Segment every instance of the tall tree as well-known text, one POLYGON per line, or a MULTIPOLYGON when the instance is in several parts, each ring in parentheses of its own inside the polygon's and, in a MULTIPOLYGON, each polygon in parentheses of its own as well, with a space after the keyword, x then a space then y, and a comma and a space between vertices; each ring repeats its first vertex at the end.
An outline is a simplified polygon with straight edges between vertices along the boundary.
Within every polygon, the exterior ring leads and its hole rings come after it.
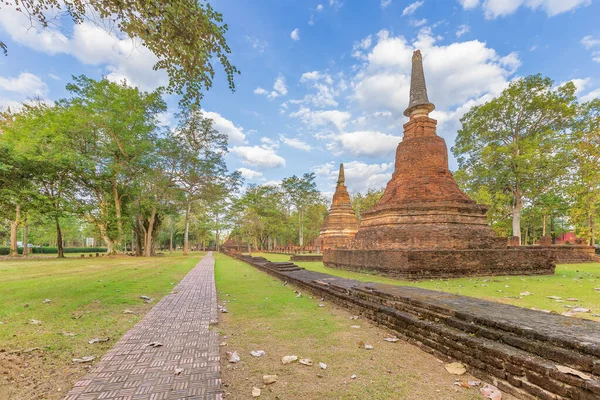
POLYGON ((293 176, 288 178, 284 178, 281 185, 287 197, 289 203, 294 206, 298 214, 298 223, 299 245, 304 246, 304 238, 303 234, 304 230, 304 214, 307 207, 318 202, 320 194, 316 187, 315 178, 316 178, 314 173, 306 173, 301 177, 293 176))
POLYGON ((557 156, 563 134, 570 123, 575 110, 575 87, 571 82, 557 88, 553 87, 553 81, 537 74, 513 81, 498 97, 482 105, 474 107, 461 118, 462 127, 459 131, 456 143, 452 150, 458 160, 460 168, 471 186, 483 185, 489 187, 491 192, 509 191, 512 196, 512 235, 521 238, 521 214, 524 204, 524 197, 532 195, 532 188, 541 180, 553 180, 552 174, 563 171, 559 168, 549 168, 558 165, 557 156))
POLYGON ((72 121, 70 134, 74 149, 80 156, 74 175, 80 189, 73 200, 80 214, 97 225, 110 253, 120 252, 125 233, 124 226, 124 202, 133 198, 137 187, 135 180, 147 170, 155 154, 157 139, 157 128, 156 116, 167 109, 159 91, 146 93, 122 83, 109 82, 106 78, 98 81, 82 76, 74 77, 74 82, 67 85, 67 89, 72 94, 71 98, 61 101, 60 105, 68 109, 72 121))
POLYGON ((570 143, 572 147, 574 174, 570 185, 567 187, 573 201, 571 215, 575 224, 579 226, 583 237, 587 240, 590 245, 594 245, 597 237, 596 224, 600 217, 600 98, 580 105, 573 129, 573 137, 570 143))
POLYGON ((201 199, 209 185, 216 184, 219 178, 226 175, 227 169, 224 157, 227 151, 227 135, 218 131, 214 127, 214 121, 204 117, 201 111, 194 106, 183 111, 179 116, 180 121, 175 138, 180 156, 178 161, 179 165, 177 177, 177 182, 183 190, 185 195, 185 224, 183 253, 187 256, 189 245, 189 224, 191 210, 193 203, 201 199))
MULTIPOLYGON (((199 104, 203 90, 208 90, 212 85, 215 72, 212 62, 217 58, 222 65, 228 80, 230 89, 234 90, 234 76, 240 72, 230 63, 228 56, 231 52, 225 38, 228 27, 223 21, 222 15, 211 7, 210 2, 203 0, 130 0, 126 1, 116 0, 7 0, 0 3, 0 9, 16 9, 28 17, 33 25, 38 25, 45 28, 65 16, 69 17, 77 24, 92 20, 99 26, 111 31, 122 31, 137 42, 142 44, 155 54, 158 60, 154 67, 155 70, 165 70, 169 76, 168 93, 182 94, 182 104, 199 104), (98 17, 99 21, 89 16, 98 17)), ((0 40, 0 47, 7 55, 7 45, 0 40)))

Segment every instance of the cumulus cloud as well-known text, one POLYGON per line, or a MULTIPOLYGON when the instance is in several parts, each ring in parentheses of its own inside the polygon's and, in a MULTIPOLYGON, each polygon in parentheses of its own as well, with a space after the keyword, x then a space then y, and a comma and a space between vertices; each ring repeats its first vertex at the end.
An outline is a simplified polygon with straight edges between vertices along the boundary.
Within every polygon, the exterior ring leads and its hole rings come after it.
POLYGON ((204 116, 213 120, 214 122, 214 128, 220 132, 227 135, 228 137, 229 144, 242 144, 246 143, 246 136, 243 132, 243 128, 241 126, 237 126, 231 121, 225 118, 216 112, 205 111, 204 116))
POLYGON ((289 138, 283 135, 280 135, 280 141, 290 147, 300 150, 304 151, 308 151, 312 150, 312 146, 311 146, 305 142, 300 139, 296 138, 289 138))
POLYGON ((410 25, 416 27, 420 27, 424 25, 428 22, 426 18, 424 18, 420 20, 410 20, 410 25))
POLYGON ((381 1, 380 5, 382 9, 384 9, 388 7, 392 2, 392 0, 381 0, 381 1))
POLYGON ((39 76, 26 72, 21 72, 18 76, 13 78, 0 76, 0 90, 11 92, 28 97, 45 96, 48 92, 48 86, 39 76))
POLYGON ((281 167, 285 167, 286 163, 284 158, 276 154, 275 150, 271 148, 266 148, 258 146, 238 146, 231 148, 230 153, 238 156, 243 164, 253 166, 259 169, 267 169, 281 167))
POLYGON ((591 101, 597 98, 600 98, 600 88, 598 88, 581 97, 580 99, 582 102, 586 102, 591 101))
POLYGON ((290 113, 290 117, 298 118, 307 124, 316 127, 333 125, 338 131, 342 131, 352 116, 350 113, 337 110, 316 111, 312 111, 307 107, 301 106, 299 110, 294 112, 290 113))
POLYGON ((55 29, 32 26, 28 17, 10 8, 3 9, 0 15, 0 27, 9 34, 12 40, 23 45, 50 55, 61 54, 71 55, 83 63, 89 65, 96 65, 104 67, 107 78, 112 81, 121 81, 125 80, 131 85, 139 87, 143 90, 153 90, 168 83, 168 78, 165 71, 156 71, 152 69, 159 59, 137 40, 133 40, 120 32, 109 33, 104 29, 89 21, 74 26, 72 31, 68 36, 55 29))
POLYGON ((458 1, 462 6, 465 9, 471 9, 476 8, 479 4, 479 0, 458 0, 458 1))
POLYGON ((575 95, 577 96, 581 94, 589 84, 591 80, 590 78, 577 78, 569 81, 563 82, 558 85, 559 88, 569 82, 572 82, 575 86, 576 90, 575 91, 575 95))
POLYGON ((369 157, 383 157, 393 155, 398 144, 401 140, 401 136, 395 136, 376 131, 365 130, 367 131, 344 132, 325 136, 328 142, 326 145, 327 149, 336 155, 346 154, 358 157, 362 156, 369 157))
POLYGON ((592 59, 596 62, 600 63, 600 39, 590 35, 591 36, 585 36, 581 41, 582 45, 587 49, 592 51, 592 59))
POLYGON ((286 86, 285 79, 283 75, 279 75, 274 81, 273 90, 270 91, 258 86, 254 91, 254 94, 267 96, 271 100, 281 96, 287 95, 288 91, 286 86))
POLYGON ((299 29, 297 28, 293 30, 290 35, 291 39, 293 39, 295 41, 301 40, 300 39, 299 29))
MULTIPOLYGON (((363 192, 369 189, 379 189, 385 187, 387 183, 391 178, 394 166, 394 163, 369 164, 359 161, 355 161, 344 162, 344 169, 347 187, 352 192, 363 192)), ((317 165, 311 169, 318 177, 322 177, 326 179, 334 185, 338 177, 338 165, 333 162, 329 162, 322 165, 317 165)))
POLYGON ((405 8, 402 13, 402 16, 410 15, 414 14, 416 10, 424 4, 424 1, 417 1, 413 3, 412 3, 405 8))
MULTIPOLYGON (((489 19, 493 19, 513 14, 521 7, 525 7, 535 11, 541 9, 550 17, 582 7, 588 6, 593 2, 590 0, 485 0, 483 3, 483 9, 485 17, 489 19)), ((465 9, 475 8, 479 2, 474 0, 459 0, 465 9)))
POLYGON ((242 167, 237 170, 245 179, 252 180, 259 178, 263 176, 263 173, 250 169, 242 167))

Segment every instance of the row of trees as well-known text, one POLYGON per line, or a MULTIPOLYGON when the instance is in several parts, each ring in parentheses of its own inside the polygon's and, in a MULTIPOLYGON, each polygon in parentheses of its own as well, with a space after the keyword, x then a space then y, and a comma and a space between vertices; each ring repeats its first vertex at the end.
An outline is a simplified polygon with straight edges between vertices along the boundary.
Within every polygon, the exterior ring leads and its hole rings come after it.
POLYGON ((485 104, 474 107, 461 119, 462 127, 452 150, 458 159, 459 169, 455 175, 461 187, 479 202, 490 205, 489 220, 500 235, 519 237, 524 243, 533 243, 541 236, 556 235, 558 222, 568 228, 575 228, 577 235, 593 245, 597 238, 596 227, 600 220, 600 98, 581 104, 575 96, 576 89, 572 82, 556 87, 551 79, 536 75, 514 80, 500 96, 485 104))
POLYGON ((121 83, 114 83, 104 79, 97 81, 81 75, 66 87, 71 96, 52 104, 36 101, 26 105, 18 112, 6 111, 0 117, 0 217, 11 221, 10 244, 12 255, 17 253, 17 230, 20 225, 27 227, 29 221, 36 219, 51 220, 55 223, 59 257, 63 257, 61 220, 71 215, 95 227, 111 255, 127 248, 126 243, 140 255, 148 256, 154 254, 159 230, 169 216, 184 214, 184 252, 188 251, 188 240, 192 209, 200 202, 213 206, 215 211, 242 182, 239 173, 228 173, 224 159, 227 149, 227 137, 213 128, 213 120, 204 118, 201 112, 193 106, 182 110, 177 117, 178 127, 173 130, 159 124, 159 115, 167 110, 161 89, 148 93, 121 83))

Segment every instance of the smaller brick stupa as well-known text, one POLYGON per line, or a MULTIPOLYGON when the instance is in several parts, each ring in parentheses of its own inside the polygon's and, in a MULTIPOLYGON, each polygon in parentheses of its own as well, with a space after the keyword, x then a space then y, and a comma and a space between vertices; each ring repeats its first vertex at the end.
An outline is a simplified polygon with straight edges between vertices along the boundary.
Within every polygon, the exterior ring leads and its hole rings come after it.
POLYGON ((345 185, 344 166, 340 163, 340 167, 336 190, 333 196, 331 208, 320 231, 320 245, 322 250, 345 247, 354 237, 359 228, 360 223, 353 210, 349 194, 345 185))
POLYGON ((326 266, 357 270, 372 270, 395 276, 418 278, 476 275, 517 274, 548 274, 554 271, 553 258, 549 252, 541 249, 521 248, 508 248, 506 239, 498 238, 487 222, 486 214, 488 207, 477 203, 460 190, 449 169, 447 144, 436 132, 437 121, 428 116, 436 108, 428 99, 421 54, 417 49, 413 55, 409 106, 403 114, 410 119, 404 126, 404 136, 396 151, 395 170, 378 204, 362 214, 362 222, 352 241, 343 249, 338 246, 324 251, 323 259, 326 266))

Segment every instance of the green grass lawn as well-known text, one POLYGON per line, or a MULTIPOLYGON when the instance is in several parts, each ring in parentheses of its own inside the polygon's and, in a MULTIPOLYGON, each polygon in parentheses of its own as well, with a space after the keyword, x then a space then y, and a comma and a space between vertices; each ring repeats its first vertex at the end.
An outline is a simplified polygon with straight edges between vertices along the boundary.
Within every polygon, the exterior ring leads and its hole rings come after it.
MULTIPOLYGON (((418 287, 485 299, 525 307, 562 313, 569 310, 568 306, 575 306, 590 309, 590 313, 578 313, 577 316, 600 321, 595 315, 600 315, 600 291, 593 290, 600 287, 600 263, 568 264, 557 265, 555 275, 539 276, 502 276, 428 280, 419 282, 398 280, 376 275, 347 271, 325 267, 322 262, 295 262, 306 269, 357 280, 418 287), (558 301, 548 298, 548 296, 558 296, 563 298, 558 301), (532 293, 529 295, 520 295, 526 292, 532 293), (578 300, 568 302, 567 298, 578 300)), ((289 261, 290 255, 272 254, 252 254, 259 255, 273 261, 289 261)))
POLYGON ((228 399, 249 399, 252 387, 263 388, 260 399, 481 399, 480 395, 474 390, 460 388, 454 385, 454 379, 434 357, 405 342, 389 343, 382 339, 392 334, 363 319, 351 320, 349 312, 305 293, 299 299, 293 288, 242 262, 216 253, 215 275, 219 302, 226 305, 229 313, 219 314, 218 328, 226 345, 222 347, 222 378, 228 399), (314 365, 309 367, 295 363, 282 366, 281 357, 287 355, 313 359, 314 365), (242 359, 238 364, 227 364, 225 351, 237 351, 242 359), (278 374, 278 382, 266 387, 261 383, 264 374, 278 374), (264 350, 266 355, 257 359, 248 353, 253 350, 264 350), (373 345, 375 350, 366 350, 358 345, 362 341, 373 345), (319 361, 328 364, 324 371, 318 365, 319 361), (351 328, 356 324, 361 328, 351 328))
POLYGON ((5 371, 0 371, 0 398, 3 398, 1 387, 4 379, 12 381, 13 390, 32 390, 36 385, 40 389, 15 398, 36 398, 43 395, 47 398, 57 398, 61 396, 56 390, 66 391, 85 371, 85 366, 71 364, 72 357, 94 356, 98 359, 163 296, 168 293, 194 266, 200 259, 201 253, 195 252, 185 258, 179 252, 169 256, 150 258, 121 257, 117 258, 92 258, 80 259, 75 257, 62 259, 0 260, 0 369, 5 366, 5 371), (106 343, 87 344, 90 339, 110 337, 106 343), (155 299, 153 303, 147 304, 140 298, 141 294, 155 299), (26 353, 17 352, 33 348, 41 349, 26 353), (125 309, 131 310, 135 314, 122 314, 125 309), (41 321, 38 325, 30 324, 31 320, 41 321), (44 299, 50 299, 50 303, 44 304, 44 299))

